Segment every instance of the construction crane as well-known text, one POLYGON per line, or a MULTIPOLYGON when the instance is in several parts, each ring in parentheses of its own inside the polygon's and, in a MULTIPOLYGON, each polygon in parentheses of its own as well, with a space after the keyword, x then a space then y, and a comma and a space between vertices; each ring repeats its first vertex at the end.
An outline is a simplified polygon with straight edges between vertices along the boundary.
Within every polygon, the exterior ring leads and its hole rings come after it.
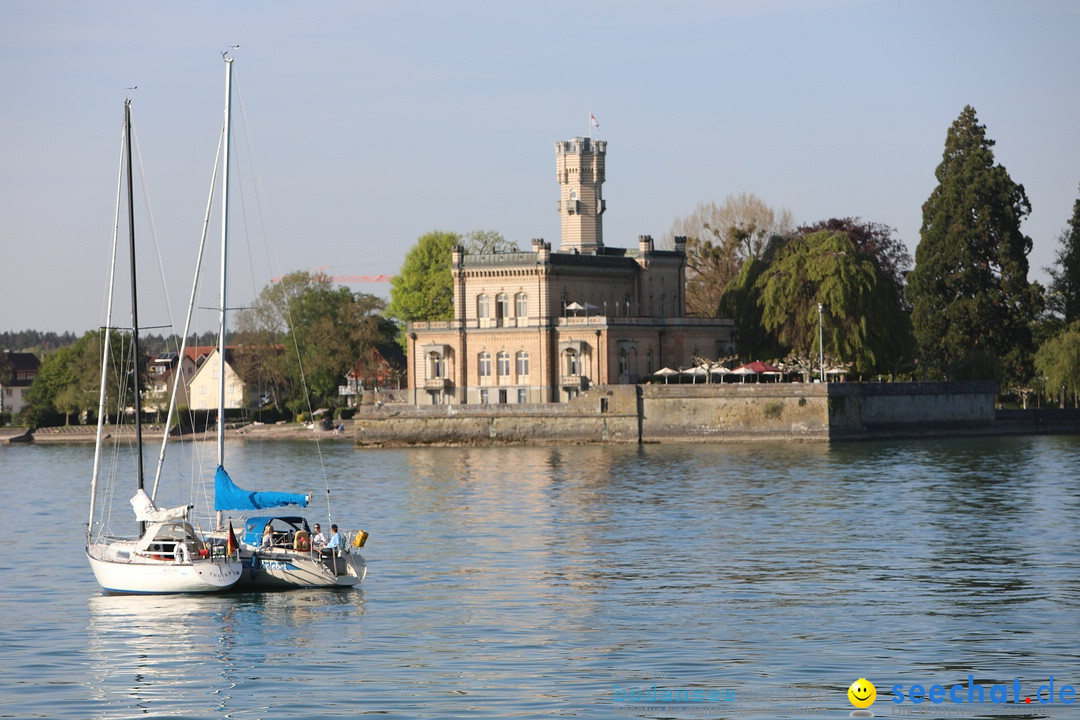
MULTIPOLYGON (((318 279, 323 279, 337 283, 365 283, 390 282, 394 276, 384 274, 372 275, 331 275, 324 272, 332 266, 321 266, 317 270, 309 271, 311 275, 318 279)), ((270 282, 276 283, 283 279, 281 277, 273 277, 270 282)))

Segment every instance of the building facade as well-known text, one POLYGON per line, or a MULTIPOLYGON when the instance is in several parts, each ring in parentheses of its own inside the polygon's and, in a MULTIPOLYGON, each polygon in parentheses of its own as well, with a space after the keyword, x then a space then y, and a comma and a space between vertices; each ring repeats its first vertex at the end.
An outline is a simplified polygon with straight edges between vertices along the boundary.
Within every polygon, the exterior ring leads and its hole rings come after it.
POLYGON ((583 138, 556 143, 556 168, 563 244, 557 252, 545 240, 533 240, 531 251, 472 255, 457 247, 452 256, 454 320, 410 323, 407 350, 409 397, 414 404, 503 404, 565 402, 594 385, 635 383, 663 367, 692 366, 695 357, 714 359, 735 353, 734 323, 730 320, 685 318, 685 238, 676 238, 674 250, 657 250, 651 237, 641 236, 635 249, 604 247, 602 227, 606 142, 583 138))
POLYGON ((10 383, 0 383, 0 412, 10 413, 14 416, 21 412, 26 406, 26 395, 40 368, 40 362, 34 353, 18 352, 5 351, 5 363, 11 370, 10 383))

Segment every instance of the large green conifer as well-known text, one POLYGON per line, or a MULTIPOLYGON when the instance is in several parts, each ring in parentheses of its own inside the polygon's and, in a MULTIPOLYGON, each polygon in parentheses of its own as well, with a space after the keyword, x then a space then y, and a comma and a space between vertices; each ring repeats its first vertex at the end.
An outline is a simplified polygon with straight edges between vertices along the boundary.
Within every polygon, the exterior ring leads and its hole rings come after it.
POLYGON ((909 274, 907 292, 912 308, 913 329, 926 376, 959 378, 997 374, 999 378, 1016 380, 1030 375, 1031 336, 1029 324, 1038 308, 1038 288, 1027 281, 1028 258, 1033 242, 1021 232, 1020 223, 1032 211, 1023 186, 1013 182, 1003 165, 995 164, 992 139, 988 138, 972 107, 967 105, 947 133, 943 159, 935 173, 938 184, 924 205, 920 242, 916 250, 914 270, 909 274))
POLYGON ((1059 237, 1059 247, 1056 252, 1056 260, 1055 265, 1047 269, 1051 277, 1051 282, 1048 305, 1052 311, 1061 316, 1065 323, 1069 324, 1080 320, 1080 199, 1076 199, 1073 208, 1073 213, 1068 226, 1059 237))

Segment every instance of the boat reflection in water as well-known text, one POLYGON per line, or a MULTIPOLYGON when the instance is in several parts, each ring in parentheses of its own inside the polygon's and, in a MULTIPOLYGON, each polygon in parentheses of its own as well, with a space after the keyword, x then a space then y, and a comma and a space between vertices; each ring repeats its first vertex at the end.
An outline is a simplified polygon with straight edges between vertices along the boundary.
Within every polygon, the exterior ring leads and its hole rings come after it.
POLYGON ((88 598, 87 658, 90 664, 87 683, 88 707, 82 708, 86 717, 125 718, 138 715, 207 718, 234 717, 273 717, 272 703, 286 678, 310 675, 315 684, 335 675, 338 660, 319 653, 332 640, 326 633, 360 642, 359 627, 355 619, 364 614, 363 591, 335 593, 302 590, 289 593, 261 593, 187 596, 169 595, 97 595, 88 598))
POLYGON ((237 686, 243 668, 252 666, 258 659, 237 657, 234 624, 235 604, 220 596, 135 596, 95 595, 89 599, 89 616, 87 653, 90 661, 90 697, 109 716, 126 713, 158 713, 182 707, 211 716, 227 711, 233 688, 237 686))

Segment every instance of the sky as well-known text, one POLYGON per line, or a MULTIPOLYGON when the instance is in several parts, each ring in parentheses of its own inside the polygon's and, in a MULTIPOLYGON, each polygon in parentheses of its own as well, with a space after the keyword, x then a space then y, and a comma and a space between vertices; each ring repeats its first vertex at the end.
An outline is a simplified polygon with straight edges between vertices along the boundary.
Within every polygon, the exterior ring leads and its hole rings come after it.
MULTIPOLYGON (((237 306, 249 302, 274 274, 322 268, 332 275, 394 275, 417 238, 430 231, 495 230, 525 250, 533 237, 559 244, 554 142, 590 134, 590 111, 601 127, 591 135, 608 142, 604 241, 610 247, 635 247, 639 234, 660 238, 699 204, 746 192, 792 212, 797 224, 850 216, 891 226, 914 255, 924 202, 934 186, 948 128, 969 103, 994 141, 996 158, 1026 190, 1034 210, 1022 228, 1033 241, 1030 278, 1042 281, 1080 192, 1080 49, 1080 3, 1070 0, 669 0, 510 1, 206 2, 4 0, 0 5, 0 330, 84 331, 100 327, 115 204, 123 99, 131 95, 141 165, 154 218, 149 233, 159 251, 175 318, 183 315, 204 215, 225 97, 222 52, 233 45, 243 144, 257 172, 230 206, 272 243, 266 271, 248 262, 230 295, 237 306)), ((167 312, 152 302, 140 309, 144 325, 165 324, 167 312)), ((388 297, 388 283, 350 284, 352 289, 388 297)))

